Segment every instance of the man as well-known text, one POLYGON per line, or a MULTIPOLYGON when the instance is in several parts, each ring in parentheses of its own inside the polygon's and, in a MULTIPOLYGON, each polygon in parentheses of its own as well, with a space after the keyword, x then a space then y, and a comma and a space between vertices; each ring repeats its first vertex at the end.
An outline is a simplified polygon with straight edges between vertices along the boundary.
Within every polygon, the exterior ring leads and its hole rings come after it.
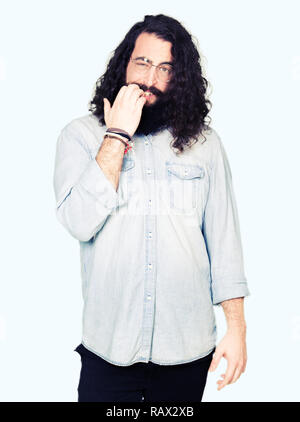
POLYGON ((78 401, 201 401, 206 382, 208 370, 215 370, 223 356, 227 361, 226 372, 218 382, 218 390, 238 379, 246 367, 246 327, 242 302, 249 293, 245 276, 238 216, 229 163, 220 137, 206 122, 210 104, 206 96, 207 81, 202 74, 199 54, 189 34, 177 20, 164 15, 147 16, 131 28, 109 62, 106 72, 97 82, 95 94, 89 109, 92 113, 73 120, 63 128, 57 143, 54 179, 57 218, 75 239, 80 241, 82 288, 84 302, 82 343, 74 350, 80 352, 82 364, 78 389, 78 401), (226 334, 216 347, 216 329, 213 305, 223 306, 228 327, 226 334))

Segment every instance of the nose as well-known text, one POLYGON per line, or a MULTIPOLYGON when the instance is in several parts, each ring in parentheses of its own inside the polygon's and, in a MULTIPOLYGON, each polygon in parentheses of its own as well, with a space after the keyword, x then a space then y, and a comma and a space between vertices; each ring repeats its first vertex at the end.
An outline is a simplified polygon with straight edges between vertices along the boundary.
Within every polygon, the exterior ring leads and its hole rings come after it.
POLYGON ((156 84, 157 80, 156 71, 156 67, 152 66, 151 68, 145 76, 144 79, 144 83, 149 87, 156 84))

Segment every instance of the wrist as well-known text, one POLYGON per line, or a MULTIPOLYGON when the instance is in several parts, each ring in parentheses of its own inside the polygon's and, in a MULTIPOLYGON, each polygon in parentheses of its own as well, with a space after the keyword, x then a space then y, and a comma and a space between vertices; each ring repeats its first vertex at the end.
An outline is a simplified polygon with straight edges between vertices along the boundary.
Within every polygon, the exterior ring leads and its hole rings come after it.
POLYGON ((105 133, 104 136, 104 137, 115 138, 124 144, 125 148, 124 153, 125 154, 131 149, 132 151, 133 147, 133 144, 132 137, 126 132, 121 129, 115 128, 108 128, 105 133))
POLYGON ((126 138, 122 137, 122 136, 111 133, 107 133, 104 135, 104 139, 106 139, 106 138, 118 140, 120 142, 126 147, 128 144, 128 140, 127 142, 126 138))
POLYGON ((227 331, 231 333, 235 333, 246 334, 247 329, 246 322, 244 321, 228 321, 227 324, 227 331))
POLYGON ((124 143, 119 140, 118 138, 109 136, 104 136, 102 144, 102 147, 109 146, 110 150, 114 153, 119 153, 121 150, 122 152, 124 151, 126 147, 125 142, 124 143))

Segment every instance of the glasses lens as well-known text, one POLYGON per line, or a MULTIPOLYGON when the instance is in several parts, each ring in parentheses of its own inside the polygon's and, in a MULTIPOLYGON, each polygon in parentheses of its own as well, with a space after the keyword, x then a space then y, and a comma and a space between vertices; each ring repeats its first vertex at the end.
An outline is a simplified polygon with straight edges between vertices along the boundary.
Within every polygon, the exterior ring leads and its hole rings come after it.
POLYGON ((135 66, 137 71, 141 74, 145 74, 150 69, 151 65, 143 60, 139 59, 137 60, 133 60, 133 62, 135 66))
POLYGON ((172 77, 172 67, 167 65, 165 65, 157 68, 158 72, 159 79, 163 82, 168 82, 172 77))
MULTIPOLYGON (((173 71, 172 66, 167 65, 163 65, 163 66, 156 67, 156 70, 158 78, 161 82, 169 82, 169 81, 172 77, 173 71)), ((133 62, 136 70, 139 74, 144 75, 150 70, 151 66, 151 64, 141 59, 133 59, 133 62)))

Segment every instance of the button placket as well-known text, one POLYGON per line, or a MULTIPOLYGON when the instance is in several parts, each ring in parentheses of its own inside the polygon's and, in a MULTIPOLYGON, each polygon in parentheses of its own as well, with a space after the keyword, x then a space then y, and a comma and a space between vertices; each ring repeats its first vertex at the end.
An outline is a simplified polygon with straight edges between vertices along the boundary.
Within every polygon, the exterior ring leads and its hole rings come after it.
POLYGON ((147 361, 151 358, 152 338, 154 319, 155 285, 156 272, 155 269, 156 255, 154 237, 155 239, 156 227, 156 219, 153 212, 155 187, 155 176, 153 158, 151 144, 151 134, 145 139, 144 146, 145 165, 144 169, 145 203, 145 252, 145 271, 144 294, 144 307, 142 327, 142 357, 147 361))

